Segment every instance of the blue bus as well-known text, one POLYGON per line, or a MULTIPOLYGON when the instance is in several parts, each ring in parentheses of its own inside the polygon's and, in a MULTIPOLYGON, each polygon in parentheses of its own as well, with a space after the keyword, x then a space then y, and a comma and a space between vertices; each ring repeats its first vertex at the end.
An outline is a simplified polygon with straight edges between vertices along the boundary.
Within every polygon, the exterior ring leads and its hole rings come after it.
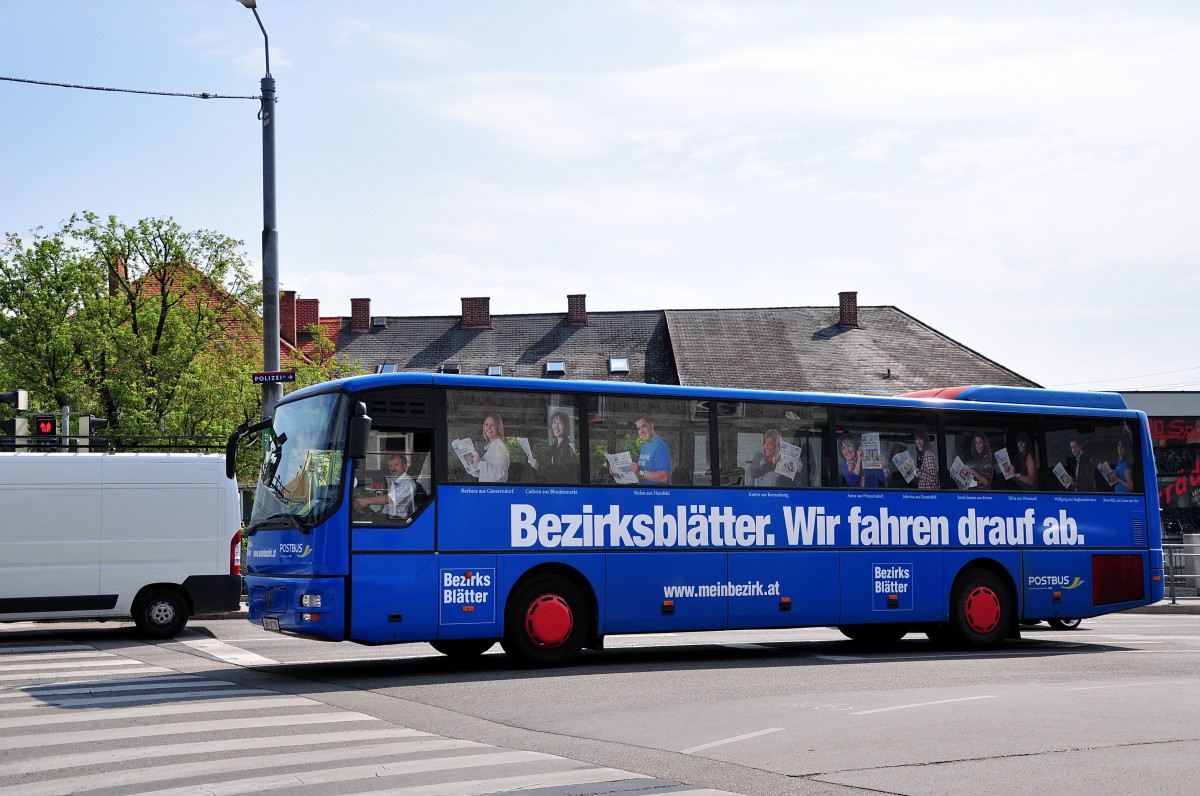
POLYGON ((272 631, 311 638, 374 644, 424 641, 450 657, 478 656, 497 642, 522 666, 560 666, 613 633, 832 626, 859 643, 892 643, 909 633, 925 633, 938 645, 987 650, 1018 634, 1022 621, 1069 622, 1162 600, 1163 554, 1153 459, 1146 418, 1116 395, 974 385, 896 398, 417 373, 355 376, 295 391, 280 402, 272 422, 238 430, 229 446, 255 430, 264 434, 264 457, 247 532, 246 573, 250 622, 272 631))

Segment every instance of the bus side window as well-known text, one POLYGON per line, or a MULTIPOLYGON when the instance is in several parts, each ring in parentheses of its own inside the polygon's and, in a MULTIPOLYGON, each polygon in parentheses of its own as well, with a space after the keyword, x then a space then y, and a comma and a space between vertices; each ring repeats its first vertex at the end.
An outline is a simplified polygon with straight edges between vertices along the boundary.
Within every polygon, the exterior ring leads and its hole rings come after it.
MULTIPOLYGON (((697 437, 703 437, 706 452, 708 424, 707 409, 702 417, 689 417, 689 405, 697 402, 669 399, 651 399, 628 396, 602 396, 596 414, 589 418, 592 451, 591 464, 592 483, 628 486, 664 486, 695 483, 697 437)), ((708 462, 700 461, 705 470, 708 462)))
POLYGON ((825 483, 823 462, 824 438, 827 433, 828 413, 824 407, 787 404, 750 402, 738 403, 724 402, 718 416, 722 486, 787 489, 821 485, 825 483))
POLYGON ((352 518, 356 525, 408 525, 428 501, 431 483, 428 453, 432 439, 431 431, 420 429, 387 427, 385 418, 381 418, 382 422, 374 425, 367 454, 360 469, 355 475, 355 485, 352 495, 352 518))
POLYGON ((936 441, 929 432, 936 427, 936 417, 932 412, 913 410, 886 410, 843 406, 837 413, 838 424, 835 454, 839 485, 855 489, 936 489, 940 488, 940 464, 936 441))

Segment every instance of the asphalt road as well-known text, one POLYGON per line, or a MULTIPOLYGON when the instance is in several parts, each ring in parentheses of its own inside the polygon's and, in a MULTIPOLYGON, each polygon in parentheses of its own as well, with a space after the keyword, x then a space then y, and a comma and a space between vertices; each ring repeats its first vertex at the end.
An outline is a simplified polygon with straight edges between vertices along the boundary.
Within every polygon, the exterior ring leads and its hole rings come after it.
POLYGON ((297 640, 261 631, 242 619, 194 621, 180 639, 150 644, 118 625, 41 624, 0 626, 0 796, 10 793, 263 792, 271 782, 290 793, 497 793, 532 787, 540 794, 786 794, 1131 793, 1192 791, 1200 778, 1200 616, 1189 614, 1122 614, 1087 620, 1077 632, 1026 627, 1023 640, 985 654, 946 654, 916 636, 887 651, 866 651, 827 629, 610 637, 605 652, 586 653, 570 668, 532 672, 512 667, 498 647, 470 666, 453 663, 422 644, 374 648, 297 640), (163 733, 70 743, 135 757, 149 745, 159 748, 159 762, 133 768, 101 757, 75 766, 62 738, 72 709, 109 734, 194 711, 197 723, 282 716, 272 730, 203 726, 180 738, 190 743, 227 743, 225 767, 173 746, 163 733), (183 677, 192 696, 124 703, 54 704, 79 697, 49 696, 50 682, 82 682, 89 699, 104 700, 102 683, 123 682, 131 699, 141 695, 137 681, 183 677), (54 659, 53 648, 74 645, 120 663, 109 674, 65 668, 73 658, 54 659), (429 769, 380 780, 409 738, 387 734, 415 731, 424 751, 404 751, 429 769), (348 731, 335 721, 349 715, 382 736, 371 741, 333 734, 348 731), (163 719, 119 711, 162 709, 163 719), (328 731, 306 717, 329 714, 328 731), (212 683, 207 701, 194 682, 212 683))

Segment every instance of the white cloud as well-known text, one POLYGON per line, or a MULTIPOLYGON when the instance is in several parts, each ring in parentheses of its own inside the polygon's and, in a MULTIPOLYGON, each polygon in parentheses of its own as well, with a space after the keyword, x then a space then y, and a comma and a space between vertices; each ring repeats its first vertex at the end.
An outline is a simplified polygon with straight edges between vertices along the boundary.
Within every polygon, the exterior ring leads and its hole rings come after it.
POLYGON ((340 46, 357 47, 372 45, 382 45, 387 52, 416 60, 441 60, 462 55, 471 49, 463 41, 447 37, 391 28, 360 19, 342 19, 337 22, 335 43, 340 46))

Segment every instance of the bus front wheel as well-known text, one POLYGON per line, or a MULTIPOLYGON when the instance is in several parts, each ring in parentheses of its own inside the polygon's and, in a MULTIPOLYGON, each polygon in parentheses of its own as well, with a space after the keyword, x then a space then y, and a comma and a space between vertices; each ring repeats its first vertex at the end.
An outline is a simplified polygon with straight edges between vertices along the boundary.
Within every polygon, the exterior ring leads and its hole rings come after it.
POLYGON ((479 657, 494 645, 494 640, 488 639, 444 639, 429 642, 436 651, 450 658, 462 660, 479 657))
POLYGON ((949 622, 947 627, 949 638, 956 646, 968 649, 990 649, 999 645, 1008 634, 1013 620, 1014 605, 1009 590, 1002 579, 992 571, 985 569, 972 569, 962 574, 956 581, 952 591, 949 622))
POLYGON ((534 577, 511 594, 506 607, 506 619, 502 646, 506 653, 520 664, 535 667, 552 667, 566 665, 579 653, 585 642, 589 624, 583 595, 578 587, 568 579, 555 575, 542 575, 534 577))

